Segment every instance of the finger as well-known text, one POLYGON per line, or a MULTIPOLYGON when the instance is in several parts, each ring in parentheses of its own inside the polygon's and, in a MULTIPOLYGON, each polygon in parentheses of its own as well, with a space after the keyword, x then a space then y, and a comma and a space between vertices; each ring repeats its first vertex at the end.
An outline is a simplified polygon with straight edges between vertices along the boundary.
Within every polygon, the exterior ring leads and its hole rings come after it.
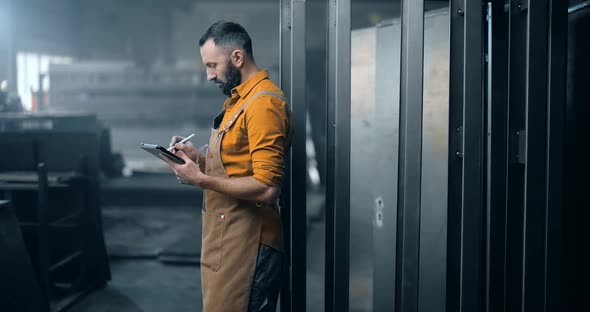
POLYGON ((186 152, 191 152, 189 151, 196 150, 191 142, 186 142, 184 143, 176 143, 174 146, 175 149, 180 149, 186 152))
POLYGON ((180 157, 184 159, 186 161, 191 161, 192 163, 192 161, 183 150, 178 150, 176 154, 180 157))
POLYGON ((176 143, 174 146, 174 148, 178 150, 182 150, 184 151, 186 147, 187 146, 183 143, 176 143))
POLYGON ((171 147, 175 145, 175 144, 183 139, 184 139, 184 137, 178 136, 172 136, 169 146, 171 147))

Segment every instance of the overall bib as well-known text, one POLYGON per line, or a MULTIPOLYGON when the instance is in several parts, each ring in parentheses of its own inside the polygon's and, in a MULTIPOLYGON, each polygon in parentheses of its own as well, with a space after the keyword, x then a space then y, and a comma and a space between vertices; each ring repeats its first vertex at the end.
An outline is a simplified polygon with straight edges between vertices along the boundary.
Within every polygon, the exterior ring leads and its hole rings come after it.
MULTIPOLYGON (((274 232, 280 232, 280 218, 277 205, 270 205, 254 201, 236 199, 211 190, 205 190, 202 216, 203 232, 201 256, 201 266, 204 312, 247 312, 256 263, 258 250, 261 243, 262 228, 263 224, 276 224, 278 218, 279 229, 274 232), (268 218, 272 218, 271 222, 265 222, 268 218)), ((221 159, 221 143, 225 133, 229 131, 237 119, 251 101, 259 95, 270 95, 283 98, 279 95, 265 90, 254 95, 240 107, 226 124, 212 130, 209 146, 209 151, 206 156, 205 170, 207 175, 229 178, 221 159)), ((275 238, 276 244, 269 244, 274 248, 282 252, 282 232, 280 237, 275 238)))

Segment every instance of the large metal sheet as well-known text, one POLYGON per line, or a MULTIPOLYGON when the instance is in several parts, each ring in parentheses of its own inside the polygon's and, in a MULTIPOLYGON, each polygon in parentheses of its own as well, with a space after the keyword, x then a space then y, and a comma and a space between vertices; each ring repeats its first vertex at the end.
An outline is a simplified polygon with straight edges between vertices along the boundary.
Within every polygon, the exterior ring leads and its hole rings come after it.
POLYGON ((373 165, 380 182, 378 187, 373 194, 373 203, 374 211, 373 215, 374 269, 374 282, 373 305, 376 311, 381 311, 395 308, 395 282, 394 284, 396 261, 396 249, 397 227, 398 178, 399 142, 400 61, 401 25, 399 19, 377 27, 377 46, 376 57, 377 61, 375 81, 375 116, 374 121, 379 138, 374 141, 376 145, 381 145, 381 149, 376 146, 377 156, 373 165))
MULTIPOLYGON (((352 33, 351 152, 351 311, 392 310, 395 306, 396 254, 397 227, 400 99, 400 58, 401 26, 399 18, 382 23, 378 27, 357 30, 352 33)), ((420 261, 421 290, 420 295, 429 300, 420 300, 422 311, 434 311, 445 305, 446 261, 446 232, 448 161, 448 103, 449 47, 448 8, 426 12, 425 18, 424 91, 422 173, 420 261)))
MULTIPOLYGON (((392 119, 385 123, 376 121, 376 79, 375 75, 376 61, 375 55, 376 33, 375 27, 353 31, 351 35, 351 148, 351 186, 350 263, 350 309, 356 311, 371 311, 372 301, 373 256, 372 223, 374 217, 377 198, 392 192, 383 190, 389 187, 383 179, 388 172, 397 162, 397 157, 392 157, 390 150, 379 153, 378 144, 384 144, 383 129, 392 128, 398 119, 392 119), (390 166, 382 168, 382 159, 388 157, 393 161, 390 166)), ((395 205, 389 198, 386 202, 382 197, 382 202, 395 205)), ((392 65, 388 63, 383 66, 392 65)))
MULTIPOLYGON (((281 307, 284 312, 305 310, 306 304, 306 174, 306 139, 305 135, 294 136, 291 148, 291 153, 287 157, 289 172, 283 190, 285 195, 281 208, 281 213, 284 226, 285 250, 288 259, 284 274, 290 278, 284 280, 281 307)), ((305 1, 286 1, 281 1, 281 52, 280 61, 281 87, 287 96, 292 112, 293 129, 295 133, 306 134, 306 52, 306 38, 305 25, 306 7, 305 1)))
MULTIPOLYGON (((580 272, 582 267, 588 264, 589 244, 579 244, 587 241, 590 236, 590 214, 587 209, 590 205, 590 198, 588 194, 588 176, 590 172, 590 154, 586 146, 590 135, 590 124, 586 121, 590 113, 590 107, 587 102, 590 97, 590 77, 588 73, 590 69, 590 41, 588 37, 590 30, 590 7, 568 15, 567 64, 567 109, 566 114, 564 167, 565 171, 564 184, 564 201, 563 208, 560 212, 563 219, 563 267, 562 278, 565 284, 561 291, 563 311, 588 311, 590 307, 590 298, 587 294, 587 282, 590 278, 590 270, 586 269, 580 272)), ((555 118, 552 113, 550 118, 555 118)))
POLYGON ((328 67, 327 146, 326 191, 326 217, 325 306, 325 311, 347 311, 349 307, 349 286, 350 186, 350 138, 351 126, 350 122, 351 112, 350 106, 351 50, 350 32, 351 0, 337 0, 329 3, 328 12, 328 67))
POLYGON ((441 307, 445 306, 446 297, 447 217, 448 171, 449 103, 449 17, 448 7, 431 11, 425 13, 424 28, 424 74, 423 97, 422 164, 420 230, 419 311, 439 311, 441 307))

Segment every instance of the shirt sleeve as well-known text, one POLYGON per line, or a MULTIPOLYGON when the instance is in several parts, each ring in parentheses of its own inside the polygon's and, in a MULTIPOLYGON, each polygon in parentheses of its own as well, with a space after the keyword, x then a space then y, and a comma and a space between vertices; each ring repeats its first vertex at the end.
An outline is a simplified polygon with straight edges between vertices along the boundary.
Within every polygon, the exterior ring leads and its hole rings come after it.
POLYGON ((280 186, 285 170, 284 158, 288 148, 290 119, 289 121, 288 107, 285 102, 273 96, 263 95, 257 99, 246 108, 245 114, 250 153, 252 161, 253 177, 263 183, 269 186, 280 186))

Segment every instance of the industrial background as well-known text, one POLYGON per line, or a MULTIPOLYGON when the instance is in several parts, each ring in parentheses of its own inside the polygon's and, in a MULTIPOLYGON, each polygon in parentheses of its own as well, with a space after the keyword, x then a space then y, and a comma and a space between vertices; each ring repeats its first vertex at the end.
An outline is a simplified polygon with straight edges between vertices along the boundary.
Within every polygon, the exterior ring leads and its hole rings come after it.
POLYGON ((588 195, 590 123, 582 121, 590 115, 590 1, 579 0, 93 0, 0 0, 0 311, 149 312, 202 311, 200 276, 201 190, 179 184, 165 163, 140 149, 141 142, 167 145, 172 135, 197 134, 192 141, 198 147, 208 142, 212 118, 220 111, 224 98, 216 86, 207 81, 199 53, 198 38, 218 19, 241 23, 252 37, 254 58, 286 93, 295 119, 295 135, 288 161, 289 174, 281 196, 287 255, 279 311, 394 311, 398 312, 463 311, 590 311, 588 284, 590 202, 588 195))

